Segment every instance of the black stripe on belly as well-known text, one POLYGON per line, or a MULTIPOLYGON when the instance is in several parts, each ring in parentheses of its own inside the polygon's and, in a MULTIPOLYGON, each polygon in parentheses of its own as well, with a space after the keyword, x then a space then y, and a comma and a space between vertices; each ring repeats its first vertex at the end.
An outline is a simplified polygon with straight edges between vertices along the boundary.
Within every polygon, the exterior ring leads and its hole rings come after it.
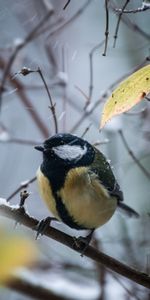
POLYGON ((70 216, 65 206, 62 201, 61 197, 59 196, 55 193, 54 197, 56 202, 56 208, 59 215, 61 219, 64 223, 70 227, 78 230, 87 229, 89 229, 84 227, 85 226, 80 225, 76 222, 74 220, 72 216, 70 216))

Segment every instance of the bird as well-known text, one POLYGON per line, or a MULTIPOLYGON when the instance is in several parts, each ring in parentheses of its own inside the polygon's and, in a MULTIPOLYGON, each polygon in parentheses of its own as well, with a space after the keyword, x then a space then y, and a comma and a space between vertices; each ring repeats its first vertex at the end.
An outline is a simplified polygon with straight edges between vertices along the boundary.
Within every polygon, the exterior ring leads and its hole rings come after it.
POLYGON ((110 220, 114 213, 118 209, 131 217, 139 217, 139 214, 133 209, 123 202, 124 199, 123 194, 108 161, 102 152, 101 152, 94 146, 84 139, 72 134, 66 133, 59 133, 49 138, 41 145, 35 146, 35 149, 43 153, 43 160, 37 172, 37 179, 40 195, 55 219, 60 221, 72 228, 78 230, 88 230, 89 232, 87 236, 82 238, 89 244, 92 238, 94 230, 100 227, 110 220))

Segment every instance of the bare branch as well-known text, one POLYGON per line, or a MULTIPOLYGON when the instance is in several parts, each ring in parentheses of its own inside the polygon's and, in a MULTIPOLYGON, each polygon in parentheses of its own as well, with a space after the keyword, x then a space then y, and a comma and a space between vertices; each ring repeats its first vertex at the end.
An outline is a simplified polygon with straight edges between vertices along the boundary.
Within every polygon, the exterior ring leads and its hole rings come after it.
POLYGON ((5 286, 8 288, 16 291, 33 298, 33 299, 37 299, 42 300, 40 299, 49 300, 66 300, 66 297, 54 294, 51 290, 45 287, 37 281, 37 284, 31 282, 30 279, 25 278, 17 275, 12 275, 10 280, 5 283, 5 286))
POLYGON ((92 124, 91 122, 88 127, 87 126, 81 136, 82 139, 90 129, 90 128, 92 124))
POLYGON ((48 36, 48 38, 49 38, 54 35, 60 32, 66 27, 68 27, 68 25, 74 22, 85 10, 88 6, 88 5, 92 3, 92 1, 91 0, 87 0, 79 10, 69 19, 64 23, 59 26, 53 30, 52 30, 48 36))
MULTIPOLYGON (((150 6, 142 5, 142 6, 136 9, 124 10, 123 13, 134 13, 143 12, 150 9, 150 6)), ((116 7, 115 11, 118 13, 119 13, 123 10, 120 9, 117 9, 116 7)))
POLYGON ((126 140, 122 131, 123 130, 119 130, 119 133, 121 137, 125 147, 127 150, 129 154, 138 166, 149 180, 150 180, 150 174, 143 166, 133 152, 128 145, 127 141, 126 140))
POLYGON ((126 7, 130 1, 131 0, 126 0, 126 1, 123 6, 121 10, 118 18, 118 22, 117 23, 115 32, 114 37, 114 41, 113 48, 115 48, 118 35, 119 27, 121 19, 122 16, 126 7))
POLYGON ((18 186, 16 190, 15 188, 15 191, 10 194, 7 198, 6 201, 7 199, 7 203, 8 202, 15 196, 23 189, 28 187, 29 185, 29 184, 33 183, 36 179, 36 177, 34 177, 29 180, 27 180, 23 182, 21 182, 19 188, 18 186))
POLYGON ((55 104, 53 104, 53 101, 48 87, 46 81, 40 68, 39 68, 36 70, 32 70, 28 68, 24 67, 18 72, 18 74, 22 74, 24 76, 29 75, 31 73, 38 73, 44 84, 46 91, 47 92, 50 103, 50 106, 49 107, 51 110, 54 122, 55 129, 55 133, 58 133, 58 126, 56 114, 55 109, 55 104))
POLYGON ((40 144, 41 142, 33 140, 29 140, 20 138, 18 138, 11 136, 8 130, 2 130, 4 129, 0 130, 0 143, 6 144, 9 143, 22 145, 33 146, 40 144), (4 135, 7 135, 5 136, 4 137, 3 139, 3 134, 4 132, 4 135))
POLYGON ((92 98, 93 90, 94 86, 93 85, 93 56, 96 50, 100 48, 102 48, 100 47, 104 44, 105 40, 104 40, 98 44, 92 48, 92 49, 89 54, 90 70, 90 77, 89 92, 89 98, 86 106, 89 104, 92 98))
POLYGON ((127 77, 131 74, 136 71, 147 63, 150 59, 150 57, 146 57, 140 64, 122 76, 118 79, 112 84, 103 92, 101 96, 96 102, 89 106, 92 106, 87 108, 79 119, 74 125, 71 130, 72 134, 77 129, 88 116, 91 118, 91 116, 94 111, 108 96, 117 84, 121 82, 123 79, 127 77))
MULTIPOLYGON (((145 287, 150 288, 150 276, 147 274, 141 272, 130 267, 111 257, 107 255, 102 252, 98 251, 93 247, 92 246, 88 246, 84 254, 85 256, 90 258, 95 261, 103 265, 107 268, 141 285, 145 287)), ((26 226, 35 231, 39 230, 38 229, 37 224, 38 226, 39 221, 36 219, 30 216, 26 213, 21 214, 19 209, 14 208, 8 205, 0 204, 0 213, 2 216, 6 216, 7 218, 15 220, 21 224, 26 226)), ((55 240, 76 251, 80 253, 83 251, 84 243, 78 241, 78 247, 74 242, 74 238, 73 238, 67 234, 56 229, 50 226, 45 230, 44 235, 55 240)))
MULTIPOLYGON (((15 79, 14 77, 12 81, 12 74, 10 72, 8 75, 8 78, 12 86, 13 85, 17 90, 17 94, 19 95, 20 99, 26 108, 31 108, 27 110, 30 115, 31 115, 32 119, 35 123, 41 132, 44 137, 46 138, 49 136, 49 132, 46 126, 38 113, 30 100, 25 92, 25 91, 22 87, 22 85, 20 81, 16 78, 15 79)), ((5 63, 1 58, 0 61, 0 68, 4 69, 3 68, 5 67, 5 63)))
POLYGON ((81 88, 76 85, 74 87, 81 93, 88 103, 89 99, 89 98, 81 88))
POLYGON ((50 107, 52 114, 54 122, 55 129, 55 133, 58 133, 58 124, 56 114, 55 108, 55 104, 53 104, 53 101, 49 90, 46 82, 42 72, 40 68, 38 68, 37 72, 38 72, 43 82, 49 98, 50 102, 50 107))
POLYGON ((36 26, 26 37, 23 42, 16 46, 15 50, 14 51, 11 55, 9 59, 5 68, 1 82, 0 93, 0 111, 1 109, 2 103, 2 99, 3 87, 5 86, 5 82, 13 64, 19 52, 30 42, 35 38, 37 37, 37 33, 40 28, 44 25, 53 13, 53 10, 50 10, 44 17, 36 26))
MULTIPOLYGON (((147 39, 149 42, 150 38, 150 35, 144 31, 135 23, 131 20, 130 19, 128 16, 123 14, 121 20, 124 24, 126 24, 128 28, 129 28, 134 32, 135 32, 139 34, 143 37, 147 39)), ((117 13, 116 13, 115 8, 116 10, 116 6, 113 0, 112 0, 109 2, 109 6, 110 8, 115 14, 119 14, 117 13)))
POLYGON ((105 0, 105 6, 106 20, 105 36, 105 42, 104 53, 101 55, 106 56, 108 42, 109 28, 109 13, 108 4, 109 0, 105 0))
POLYGON ((72 0, 68 0, 63 8, 65 10, 71 1, 72 0))

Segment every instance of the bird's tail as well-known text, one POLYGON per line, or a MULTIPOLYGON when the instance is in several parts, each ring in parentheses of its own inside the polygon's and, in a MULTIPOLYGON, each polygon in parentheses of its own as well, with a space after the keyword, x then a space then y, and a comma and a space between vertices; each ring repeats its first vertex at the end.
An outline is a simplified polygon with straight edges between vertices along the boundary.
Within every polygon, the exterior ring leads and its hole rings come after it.
POLYGON ((119 211, 120 211, 129 217, 132 217, 139 218, 140 216, 136 211, 127 205, 121 202, 120 203, 119 201, 118 206, 119 211))

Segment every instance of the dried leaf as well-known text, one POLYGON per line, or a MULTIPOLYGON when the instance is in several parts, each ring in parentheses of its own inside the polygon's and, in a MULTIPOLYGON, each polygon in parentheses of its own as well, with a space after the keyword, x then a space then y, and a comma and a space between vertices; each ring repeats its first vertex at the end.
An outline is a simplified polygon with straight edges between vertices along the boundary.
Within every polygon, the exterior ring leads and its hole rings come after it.
POLYGON ((106 123, 114 116, 122 113, 127 111, 137 104, 138 103, 149 93, 150 93, 150 65, 147 65, 136 72, 134 73, 125 80, 119 84, 119 85, 114 91, 111 96, 106 103, 103 110, 102 115, 100 128, 103 128, 106 123))

